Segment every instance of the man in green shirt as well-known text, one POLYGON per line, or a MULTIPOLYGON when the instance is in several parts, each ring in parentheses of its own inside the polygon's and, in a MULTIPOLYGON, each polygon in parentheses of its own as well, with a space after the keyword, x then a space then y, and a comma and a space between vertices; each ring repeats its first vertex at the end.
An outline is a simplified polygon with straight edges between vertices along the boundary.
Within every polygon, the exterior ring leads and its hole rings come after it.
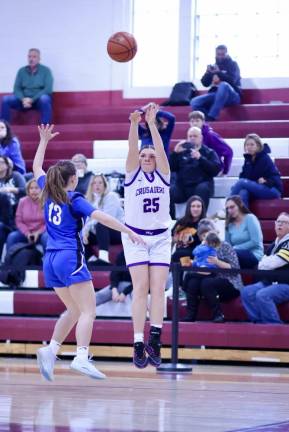
POLYGON ((1 117, 10 123, 10 108, 18 110, 24 110, 35 109, 40 111, 41 115, 41 123, 46 124, 51 124, 52 110, 51 99, 53 80, 52 74, 49 68, 41 64, 40 63, 40 50, 35 48, 31 48, 28 53, 28 65, 21 68, 18 71, 14 85, 13 95, 4 96, 2 100, 2 110, 1 117))

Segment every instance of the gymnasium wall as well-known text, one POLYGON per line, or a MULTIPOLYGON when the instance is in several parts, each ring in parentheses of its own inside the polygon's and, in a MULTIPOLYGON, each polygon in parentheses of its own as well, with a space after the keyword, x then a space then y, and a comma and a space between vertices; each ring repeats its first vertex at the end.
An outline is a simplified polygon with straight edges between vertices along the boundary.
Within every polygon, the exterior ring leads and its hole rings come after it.
MULTIPOLYGON (((111 61, 106 52, 106 45, 108 37, 117 30, 130 31, 132 0, 4 0, 0 0, 0 39, 1 43, 0 58, 0 93, 11 93, 17 69, 27 63, 27 52, 30 47, 39 47, 42 53, 42 63, 51 67, 54 77, 54 92, 94 92, 114 90, 124 90, 124 96, 137 98, 158 97, 163 98, 168 96, 171 87, 129 88, 129 64, 121 64, 111 61)), ((288 87, 288 80, 284 78, 258 79, 245 78, 242 82, 244 88, 283 88, 288 87)), ((183 25, 188 19, 183 9, 187 10, 189 0, 181 0, 183 25)), ((180 40, 180 47, 189 45, 187 40, 180 40)), ((196 79, 195 84, 201 89, 200 81, 196 79)), ((181 79, 191 78, 183 75, 181 79)))
POLYGON ((36 47, 40 49, 42 54, 42 63, 51 67, 55 80, 54 91, 89 91, 122 89, 123 85, 123 77, 126 77, 127 65, 114 63, 110 60, 106 52, 106 43, 109 36, 113 33, 120 30, 129 30, 126 21, 130 0, 8 0, 0 0, 0 14, 1 18, 0 33, 1 46, 0 65, 0 93, 11 92, 17 70, 27 62, 27 52, 30 47, 36 47))

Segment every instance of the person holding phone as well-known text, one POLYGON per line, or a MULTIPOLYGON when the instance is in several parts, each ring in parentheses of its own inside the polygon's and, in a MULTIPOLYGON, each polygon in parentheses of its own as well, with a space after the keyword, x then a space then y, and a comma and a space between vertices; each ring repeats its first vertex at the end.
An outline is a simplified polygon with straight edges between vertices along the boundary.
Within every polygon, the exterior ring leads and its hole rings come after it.
MULTIPOLYGON (((190 127, 187 133, 187 140, 180 141, 176 146, 169 159, 171 171, 176 173, 176 182, 171 188, 171 199, 173 204, 186 202, 192 195, 197 195, 201 197, 204 202, 206 210, 208 207, 210 198, 214 192, 214 183, 213 179, 222 169, 221 161, 215 151, 202 144, 203 137, 201 129, 197 127, 190 127)), ((172 218, 175 215, 171 214, 172 218)))
POLYGON ((206 118, 206 121, 214 121, 218 119, 222 109, 227 106, 236 105, 241 104, 241 82, 240 69, 238 63, 229 56, 227 48, 225 45, 220 45, 216 47, 215 54, 215 65, 209 64, 201 80, 202 85, 209 88, 207 93, 192 98, 190 103, 193 111, 199 111, 203 112, 206 118))

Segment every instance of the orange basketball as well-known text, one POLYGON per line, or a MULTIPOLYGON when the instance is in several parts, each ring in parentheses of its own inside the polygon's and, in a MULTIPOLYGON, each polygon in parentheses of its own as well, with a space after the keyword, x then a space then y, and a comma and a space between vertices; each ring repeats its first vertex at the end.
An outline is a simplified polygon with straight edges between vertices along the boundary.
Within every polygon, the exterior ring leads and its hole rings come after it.
POLYGON ((133 59, 137 51, 137 43, 133 35, 129 33, 125 32, 117 32, 110 37, 107 43, 107 51, 109 55, 114 61, 121 62, 127 62, 133 59))

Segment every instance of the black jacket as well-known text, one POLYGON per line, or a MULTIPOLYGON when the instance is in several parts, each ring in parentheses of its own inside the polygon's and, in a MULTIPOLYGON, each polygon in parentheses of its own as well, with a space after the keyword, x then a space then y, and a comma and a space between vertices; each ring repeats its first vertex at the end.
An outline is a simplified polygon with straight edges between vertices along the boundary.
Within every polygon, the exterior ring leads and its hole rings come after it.
MULTIPOLYGON (((218 75, 221 81, 227 82, 241 95, 241 81, 240 70, 238 65, 236 61, 232 60, 231 56, 227 56, 224 60, 220 61, 216 61, 216 65, 219 67, 220 71, 214 72, 206 71, 206 72, 201 79, 201 81, 204 87, 208 87, 211 86, 212 82, 213 75, 218 75)), ((209 92, 218 90, 216 86, 212 86, 209 92)))
POLYGON ((202 145, 199 151, 201 156, 199 160, 191 157, 191 150, 185 150, 178 153, 173 151, 170 155, 169 160, 171 171, 176 172, 177 176, 177 183, 181 186, 190 186, 207 181, 213 181, 213 179, 222 169, 221 161, 215 151, 204 145, 202 145))

